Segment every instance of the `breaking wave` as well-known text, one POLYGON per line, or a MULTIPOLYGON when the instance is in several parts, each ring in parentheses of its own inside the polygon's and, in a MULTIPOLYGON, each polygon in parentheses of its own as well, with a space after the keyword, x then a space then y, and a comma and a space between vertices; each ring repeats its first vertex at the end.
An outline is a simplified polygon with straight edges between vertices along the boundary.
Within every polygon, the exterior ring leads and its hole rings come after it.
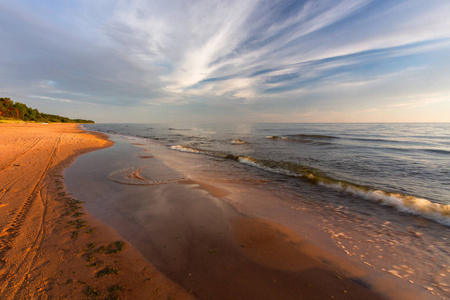
POLYGON ((394 208, 399 211, 416 215, 432 220, 445 225, 450 226, 450 205, 441 204, 432 202, 426 199, 405 195, 398 193, 391 193, 380 190, 375 190, 362 186, 338 180, 320 175, 318 171, 301 165, 289 162, 279 162, 259 160, 249 157, 240 157, 239 162, 259 168, 272 172, 292 176, 299 177, 309 182, 359 197, 364 199, 394 208))
POLYGON ((319 170, 306 166, 292 162, 282 161, 262 160, 244 156, 239 156, 197 149, 185 146, 178 145, 170 147, 171 149, 198 154, 202 154, 234 160, 244 164, 271 172, 299 178, 308 182, 361 198, 376 203, 394 208, 399 211, 423 217, 437 222, 450 227, 450 205, 435 203, 426 199, 406 195, 399 193, 392 193, 380 190, 373 189, 363 186, 335 179, 322 174, 319 170))
POLYGON ((234 139, 236 140, 232 140, 231 143, 232 144, 236 145, 243 144, 248 144, 248 142, 238 139, 234 139))
POLYGON ((197 149, 190 147, 181 145, 178 145, 174 146, 169 147, 174 150, 177 150, 182 152, 186 152, 200 154, 208 154, 208 152, 203 150, 197 149))
POLYGON ((181 145, 178 145, 169 147, 173 150, 184 152, 199 154, 202 154, 217 157, 227 159, 238 160, 239 157, 231 154, 228 154, 216 151, 209 151, 195 148, 187 146, 181 145))

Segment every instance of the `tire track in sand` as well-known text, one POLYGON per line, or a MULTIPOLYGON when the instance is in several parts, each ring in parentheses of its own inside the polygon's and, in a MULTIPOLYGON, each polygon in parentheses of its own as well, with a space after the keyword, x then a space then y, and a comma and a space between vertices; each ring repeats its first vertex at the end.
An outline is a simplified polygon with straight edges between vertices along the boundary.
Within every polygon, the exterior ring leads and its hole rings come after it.
POLYGON ((56 152, 61 141, 61 136, 59 136, 52 150, 47 163, 32 190, 11 222, 4 228, 0 234, 0 299, 13 299, 27 275, 31 267, 40 244, 43 234, 43 226, 46 209, 46 203, 41 194, 41 190, 43 181, 56 156, 56 152), (36 199, 40 200, 43 207, 39 220, 39 224, 33 232, 35 237, 25 252, 14 260, 14 264, 7 266, 7 261, 5 260, 7 253, 11 248, 14 240, 18 237, 23 224, 26 220, 32 206, 36 199), (8 276, 5 274, 11 274, 8 276))
POLYGON ((37 145, 42 139, 43 138, 39 138, 36 142, 31 145, 31 146, 21 153, 17 155, 9 162, 0 167, 0 171, 2 171, 8 168, 9 167, 13 166, 15 161, 27 153, 37 145))
MULTIPOLYGON (((4 194, 0 196, 0 201, 2 200, 16 183, 21 179, 28 175, 29 174, 24 174, 24 175, 14 178, 13 178, 5 183, 4 184, 1 188, 0 186, 0 193, 2 193, 4 194)), ((2 207, 1 205, 1 201, 0 203, 0 207, 2 207)))
MULTIPOLYGON (((34 142, 31 146, 21 153, 17 155, 9 162, 0 167, 0 172, 5 170, 10 167, 14 165, 14 162, 34 148, 42 139, 43 138, 39 138, 36 142, 34 142)), ((2 184, 4 185, 0 188, 0 193, 3 192, 3 195, 0 196, 0 201, 3 199, 3 198, 8 192, 16 182, 17 182, 24 177, 28 175, 27 173, 19 177, 13 178, 7 182, 2 184)), ((4 206, 0 202, 0 207, 4 206)))

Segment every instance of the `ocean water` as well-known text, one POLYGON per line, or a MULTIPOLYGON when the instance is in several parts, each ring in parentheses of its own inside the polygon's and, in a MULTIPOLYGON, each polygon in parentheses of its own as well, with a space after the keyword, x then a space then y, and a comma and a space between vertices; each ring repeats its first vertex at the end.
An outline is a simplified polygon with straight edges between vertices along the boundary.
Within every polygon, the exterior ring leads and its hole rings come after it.
POLYGON ((430 124, 411 124, 241 124, 237 125, 225 124, 191 125, 187 124, 174 126, 158 124, 108 124, 86 125, 89 129, 155 140, 173 150, 202 154, 238 161, 247 165, 307 181, 330 189, 358 196, 363 201, 372 201, 398 210, 427 218, 450 227, 450 123, 430 124))
MULTIPOLYGON (((228 177, 257 176, 259 180, 269 182, 266 188, 276 194, 284 206, 296 211, 305 211, 330 238, 339 247, 351 258, 369 267, 386 273, 429 291, 430 295, 445 299, 450 296, 450 242, 448 238, 450 226, 450 123, 380 124, 92 124, 84 125, 86 129, 159 145, 168 152, 179 151, 214 161, 215 170, 205 168, 200 171, 213 174, 221 169, 226 170, 228 177)), ((111 180, 121 180, 121 170, 109 175, 111 180)))

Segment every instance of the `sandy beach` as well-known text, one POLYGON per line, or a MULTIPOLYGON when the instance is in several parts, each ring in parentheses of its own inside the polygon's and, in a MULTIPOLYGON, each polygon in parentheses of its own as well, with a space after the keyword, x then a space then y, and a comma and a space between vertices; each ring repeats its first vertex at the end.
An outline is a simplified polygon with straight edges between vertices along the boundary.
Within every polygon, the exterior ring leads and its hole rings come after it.
POLYGON ((0 3, 0 300, 53 299, 153 299, 248 300, 329 299, 450 300, 450 17, 450 1, 406 1, 335 0, 269 1, 264 0, 108 1, 47 1, 15 0, 0 3))
MULTIPOLYGON (((204 299, 380 299, 396 288, 382 283, 374 288, 363 279, 367 274, 365 270, 335 256, 332 249, 319 248, 309 242, 307 237, 314 234, 313 227, 303 229, 304 236, 282 224, 258 217, 274 208, 264 208, 263 197, 270 198, 267 194, 232 203, 233 188, 234 182, 225 182, 219 173, 215 178, 199 180, 195 176, 188 178, 176 170, 178 166, 189 163, 189 154, 181 153, 166 155, 164 148, 160 151, 132 141, 116 143, 113 147, 81 156, 68 175, 63 172, 79 155, 113 145, 105 135, 84 132, 75 125, 57 124, 1 124, 0 137, 0 211, 1 232, 0 239, 0 279, 2 299, 183 299, 195 298, 204 299), (133 157, 123 159, 129 164, 145 161, 145 167, 126 169, 114 172, 99 182, 92 178, 93 173, 72 178, 78 171, 97 164, 100 173, 118 167, 118 158, 126 149, 133 157), (261 210, 252 217, 246 211, 245 206, 257 201, 261 210), (71 194, 66 188, 65 177, 71 174, 71 194), (119 198, 119 189, 126 192, 119 198), (78 190, 72 189, 80 184, 78 190)), ((249 194, 253 186, 256 192, 264 182, 241 179, 239 184, 246 187, 249 194)), ((399 290, 396 299, 407 299, 408 295, 399 290)))
POLYGON ((169 280, 158 271, 137 251, 112 229, 92 217, 83 207, 81 202, 73 198, 65 191, 62 172, 78 155, 91 151, 113 145, 102 135, 85 133, 73 124, 24 124, 0 124, 0 295, 0 299, 115 299, 119 298, 138 299, 189 299, 190 295, 176 284, 169 280))

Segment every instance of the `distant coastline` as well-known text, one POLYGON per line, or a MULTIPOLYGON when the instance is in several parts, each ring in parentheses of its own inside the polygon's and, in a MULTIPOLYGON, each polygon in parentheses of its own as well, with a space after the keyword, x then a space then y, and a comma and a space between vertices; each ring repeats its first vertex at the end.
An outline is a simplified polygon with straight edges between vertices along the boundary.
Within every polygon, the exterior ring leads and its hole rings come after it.
POLYGON ((42 113, 37 110, 30 107, 22 103, 18 102, 14 102, 9 98, 0 98, 0 122, 7 121, 19 121, 34 122, 57 123, 96 123, 92 120, 78 119, 72 119, 65 117, 57 115, 42 113))

